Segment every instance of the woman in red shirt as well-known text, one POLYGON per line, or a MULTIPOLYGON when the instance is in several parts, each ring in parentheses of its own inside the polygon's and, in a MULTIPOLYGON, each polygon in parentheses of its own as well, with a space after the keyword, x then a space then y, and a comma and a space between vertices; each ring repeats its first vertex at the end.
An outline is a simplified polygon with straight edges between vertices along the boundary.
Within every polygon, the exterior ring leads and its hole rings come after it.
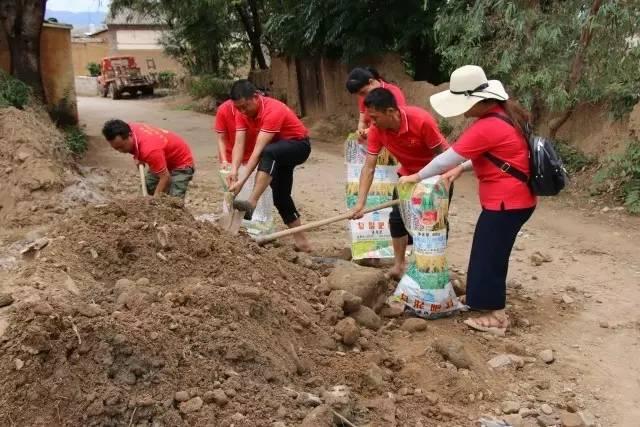
POLYGON ((433 95, 430 100, 432 106, 441 116, 450 117, 461 115, 478 118, 448 150, 438 156, 417 174, 401 178, 400 183, 415 182, 445 172, 442 177, 452 182, 464 172, 473 169, 479 181, 479 195, 482 211, 476 225, 468 269, 466 302, 472 310, 486 311, 485 315, 464 321, 469 327, 479 330, 503 334, 509 325, 509 319, 505 312, 506 298, 506 281, 509 259, 517 234, 533 213, 537 201, 527 184, 512 175, 517 174, 528 177, 530 173, 528 144, 525 135, 525 128, 530 122, 530 114, 508 96, 502 84, 496 80, 488 81, 481 67, 468 65, 455 70, 451 75, 450 90, 433 95))
POLYGON ((371 120, 365 107, 364 100, 367 95, 373 90, 377 88, 385 88, 392 92, 398 106, 402 107, 406 106, 406 99, 401 89, 397 86, 384 80, 377 70, 371 67, 367 67, 363 68, 357 67, 350 72, 346 83, 346 88, 351 94, 358 95, 359 119, 357 131, 360 143, 364 143, 366 141, 368 130, 371 125, 371 120))

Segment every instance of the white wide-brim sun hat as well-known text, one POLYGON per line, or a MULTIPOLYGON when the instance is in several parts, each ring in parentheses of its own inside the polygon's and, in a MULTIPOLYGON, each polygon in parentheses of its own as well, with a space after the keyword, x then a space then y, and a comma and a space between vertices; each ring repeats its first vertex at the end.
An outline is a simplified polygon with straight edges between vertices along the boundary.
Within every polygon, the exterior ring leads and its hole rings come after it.
POLYGON ((473 65, 465 65, 453 71, 450 79, 449 90, 437 93, 430 97, 430 102, 434 110, 443 117, 452 117, 464 114, 473 107, 477 103, 486 99, 495 99, 501 101, 507 101, 509 97, 500 81, 496 80, 487 80, 485 73, 481 67, 473 65))

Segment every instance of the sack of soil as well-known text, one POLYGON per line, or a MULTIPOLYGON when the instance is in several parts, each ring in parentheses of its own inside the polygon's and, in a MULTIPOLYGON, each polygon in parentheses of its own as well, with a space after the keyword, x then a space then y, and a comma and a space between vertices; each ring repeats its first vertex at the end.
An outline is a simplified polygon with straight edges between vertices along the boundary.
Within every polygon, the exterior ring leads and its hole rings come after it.
POLYGON ((403 302, 407 308, 418 316, 430 319, 450 315, 465 307, 456 296, 451 282, 445 253, 447 245, 447 220, 449 200, 449 188, 447 183, 436 176, 418 183, 398 186, 398 193, 401 201, 400 208, 404 223, 413 240, 413 249, 406 272, 399 283, 391 299, 395 302, 403 302))

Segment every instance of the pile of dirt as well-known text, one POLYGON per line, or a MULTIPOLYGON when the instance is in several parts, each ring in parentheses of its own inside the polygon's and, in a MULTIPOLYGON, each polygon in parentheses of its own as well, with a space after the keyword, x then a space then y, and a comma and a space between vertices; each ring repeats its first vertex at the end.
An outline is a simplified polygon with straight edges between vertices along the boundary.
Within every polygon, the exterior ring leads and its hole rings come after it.
POLYGON ((63 146, 63 137, 44 112, 32 109, 20 110, 11 107, 0 109, 0 175, 4 184, 0 187, 0 222, 10 226, 29 225, 35 216, 34 212, 41 208, 53 210, 56 205, 55 195, 61 191, 65 184, 65 167, 66 159, 63 146))
MULTIPOLYGON (((428 414, 435 424, 460 425, 457 413, 428 400, 409 380, 399 374, 404 362, 388 353, 383 331, 368 330, 354 324, 333 326, 344 314, 326 316, 334 299, 320 265, 285 248, 262 249, 246 237, 230 239, 212 224, 196 221, 176 200, 138 199, 93 206, 71 215, 50 234, 47 246, 34 254, 34 259, 17 273, 10 325, 0 339, 1 397, 0 420, 4 425, 117 425, 160 426, 194 425, 245 426, 301 425, 314 426, 342 425, 341 415, 359 425, 391 419, 410 426, 428 414), (347 343, 345 328, 353 339, 347 343), (324 416, 324 423, 312 423, 324 416)), ((348 306, 357 309, 359 298, 351 296, 348 306)), ((337 294, 346 308, 346 293, 337 294)))

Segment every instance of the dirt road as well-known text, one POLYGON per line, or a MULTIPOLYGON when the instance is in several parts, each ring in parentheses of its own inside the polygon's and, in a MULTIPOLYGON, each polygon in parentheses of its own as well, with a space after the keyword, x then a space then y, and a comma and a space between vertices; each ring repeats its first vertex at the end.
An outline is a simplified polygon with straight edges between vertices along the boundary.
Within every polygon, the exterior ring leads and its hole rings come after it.
MULTIPOLYGON (((533 218, 522 232, 512 257, 510 280, 514 290, 521 286, 518 300, 511 299, 511 315, 531 326, 514 329, 513 338, 535 353, 542 349, 554 349, 557 361, 548 367, 546 374, 566 399, 596 415, 603 426, 636 426, 640 417, 640 368, 637 363, 640 351, 640 219, 627 216, 614 208, 604 212, 585 201, 562 198, 542 201, 533 218), (540 266, 533 266, 529 258, 537 250, 553 260, 540 266)), ((168 109, 162 100, 127 100, 115 101, 98 98, 78 98, 80 115, 89 135, 94 137, 84 163, 88 166, 106 167, 131 177, 131 185, 123 191, 135 191, 135 173, 131 159, 114 151, 98 136, 103 121, 114 116, 130 121, 143 121, 175 131, 184 136, 192 146, 196 157, 197 172, 192 191, 187 201, 194 213, 215 212, 218 208, 220 188, 216 172, 216 150, 212 130, 212 117, 191 112, 168 109)), ((341 140, 323 141, 315 139, 310 160, 297 171, 295 197, 306 220, 320 219, 342 211, 344 206, 344 172, 341 140)), ((475 220, 479 211, 474 180, 467 176, 457 185, 451 213, 452 232, 448 254, 453 267, 465 270, 475 220)), ((427 342, 399 336, 394 345, 397 352, 408 360, 407 370, 427 374, 431 368, 420 363, 427 342)), ((318 252, 330 254, 345 247, 347 243, 344 223, 311 233, 318 252)), ((432 321, 425 340, 452 327, 464 331, 458 323, 432 321)), ((505 385, 507 392, 526 392, 538 378, 524 375, 520 383, 505 385)), ((428 390, 429 379, 424 377, 423 383, 428 390)), ((488 341, 489 349, 499 345, 488 341)))

